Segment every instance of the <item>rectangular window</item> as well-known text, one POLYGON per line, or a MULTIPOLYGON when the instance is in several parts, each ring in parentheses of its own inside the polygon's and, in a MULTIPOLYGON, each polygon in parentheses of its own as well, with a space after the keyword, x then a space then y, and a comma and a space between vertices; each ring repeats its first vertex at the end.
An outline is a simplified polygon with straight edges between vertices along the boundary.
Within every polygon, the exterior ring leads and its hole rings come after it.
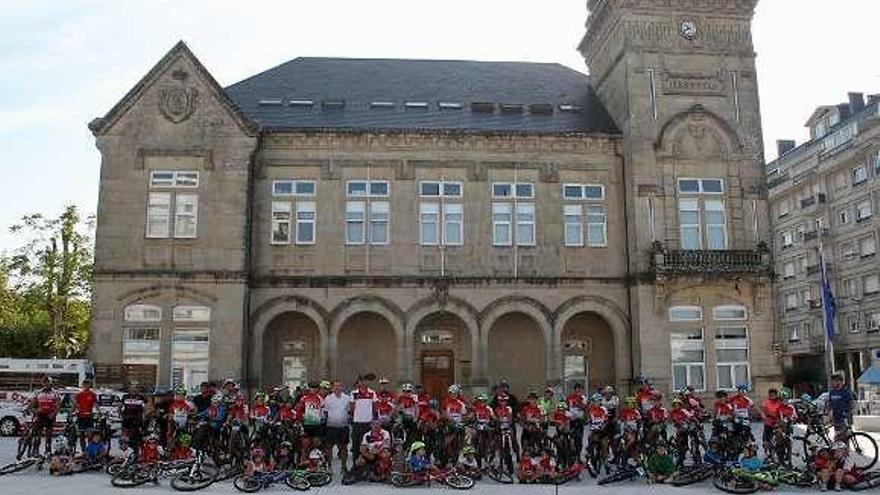
POLYGON ((813 327, 813 322, 811 321, 803 321, 801 331, 802 335, 809 337, 812 333, 813 327))
POLYGON ((699 306, 674 306, 669 309, 669 318, 671 322, 686 321, 702 321, 703 317, 702 310, 699 306))
POLYGON ((746 327, 719 327, 716 331, 715 341, 718 381, 718 388, 727 390, 734 389, 737 385, 750 383, 748 333, 746 327))
POLYGON ((273 182, 273 195, 278 196, 314 196, 316 191, 316 185, 315 181, 309 180, 277 180, 273 182))
POLYGON ((846 206, 838 210, 838 225, 845 225, 849 223, 850 219, 849 209, 846 206))
POLYGON ((462 197, 463 191, 462 183, 458 182, 443 182, 443 193, 444 197, 462 197))
POLYGON ((511 223, 512 215, 512 205, 505 203, 495 203, 492 205, 493 219, 493 246, 510 246, 512 241, 511 223))
POLYGON ((876 239, 873 234, 871 236, 863 238, 859 240, 859 248, 861 258, 866 258, 875 255, 876 251, 876 239))
POLYGON ((369 194, 372 196, 383 197, 387 197, 389 194, 389 181, 370 181, 369 186, 369 194))
POLYGON ((567 200, 580 200, 584 199, 589 200, 604 200, 605 189, 603 185, 589 184, 563 184, 563 197, 567 200))
POLYGON ((880 331, 880 312, 877 311, 865 312, 865 316, 867 331, 869 333, 874 333, 880 331))
POLYGON ((742 306, 731 305, 729 306, 721 306, 713 308, 713 318, 716 320, 743 320, 747 319, 747 312, 746 308, 742 306))
POLYGON ((420 182, 420 195, 424 197, 439 197, 441 194, 441 182, 426 181, 420 182))
POLYGON ((389 243, 390 237, 390 203, 385 201, 378 201, 370 203, 370 243, 376 245, 385 245, 389 243))
POLYGON ((788 338, 790 342, 796 342, 800 340, 800 324, 794 323, 796 324, 789 325, 788 329, 788 333, 789 337, 788 338))
POLYGON ((673 388, 678 389, 691 386, 698 390, 705 390, 705 355, 703 345, 702 329, 696 329, 688 331, 670 333, 670 343, 672 359, 673 388))
POLYGON ((315 238, 316 203, 312 201, 301 201, 297 203, 296 224, 296 244, 315 244, 315 238))
POLYGON ((564 228, 564 242, 565 246, 574 247, 578 247, 583 246, 583 226, 582 205, 578 204, 568 204, 563 206, 564 228))
POLYGON ((791 247, 793 244, 793 240, 794 236, 792 231, 785 231, 784 233, 783 231, 781 238, 782 246, 783 248, 787 247, 791 247))
POLYGON ((853 278, 847 278, 842 281, 842 294, 847 297, 856 298, 860 297, 859 289, 857 279, 853 278))
POLYGON ((171 210, 171 193, 163 192, 152 192, 148 194, 146 238, 166 238, 170 236, 171 210))
POLYGON ((122 357, 123 364, 143 364, 156 366, 158 371, 160 348, 160 329, 148 327, 123 328, 122 357))
POLYGON ((199 171, 173 171, 155 170, 151 171, 150 182, 150 186, 154 188, 176 187, 179 188, 197 188, 199 184, 199 171))
POLYGON ((461 197, 463 188, 461 182, 421 181, 419 187, 419 192, 421 197, 461 197))
POLYGON ((778 218, 783 218, 789 215, 790 211, 789 204, 789 200, 785 199, 779 202, 777 206, 777 214, 778 218))
POLYGON ((438 203, 420 203, 420 244, 426 246, 435 246, 439 244, 439 225, 440 207, 438 203))
POLYGON ((378 197, 385 197, 389 196, 390 190, 390 186, 388 180, 352 180, 347 182, 347 195, 351 197, 363 197, 367 196, 378 197))
POLYGON ((606 215, 604 206, 593 206, 587 205, 587 244, 592 247, 603 247, 607 245, 606 232, 606 215))
POLYGON ((872 274, 863 276, 863 294, 866 296, 875 294, 880 291, 880 276, 877 274, 872 274))
POLYGON ((175 238, 195 238, 197 234, 198 194, 177 194, 175 204, 175 238))
POLYGON ((709 250, 723 250, 727 248, 726 225, 726 217, 723 200, 705 200, 705 207, 706 226, 707 236, 707 245, 709 250))
POLYGON ((292 203, 285 201, 272 201, 272 229, 271 242, 274 244, 286 244, 290 242, 290 232, 292 208, 292 203))
POLYGON ((870 200, 866 199, 858 203, 856 207, 856 219, 860 222, 871 218, 872 214, 872 205, 870 200))
POLYGON ((185 322, 191 322, 210 321, 211 317, 211 307, 206 306, 178 305, 173 308, 172 313, 172 320, 176 322, 184 321, 185 322))
POLYGON ((859 321, 859 317, 857 314, 853 314, 846 317, 846 324, 850 333, 859 333, 860 329, 859 321))
POLYGON ((355 197, 360 196, 366 196, 368 187, 367 181, 349 181, 347 184, 347 195, 355 197))
POLYGON ((682 178, 678 180, 679 192, 685 194, 724 194, 723 179, 706 179, 682 178))
POLYGON ((346 244, 364 244, 366 239, 365 234, 366 203, 361 201, 349 201, 346 205, 346 244))
POLYGON ((131 322, 146 322, 161 321, 162 317, 162 310, 159 306, 142 304, 132 304, 124 308, 124 321, 131 322))
POLYGON ((859 165, 852 170, 852 182, 853 186, 859 185, 867 180, 867 167, 864 165, 859 165))
POLYGON ((516 241, 518 246, 534 246, 536 242, 535 235, 535 205, 532 203, 520 203, 516 205, 516 241))
POLYGON ((460 204, 444 204, 443 209, 443 217, 444 223, 443 236, 444 244, 448 246, 459 246, 463 245, 463 206, 460 204))
POLYGON ((702 248, 699 203, 698 199, 679 199, 681 239, 681 248, 684 250, 698 250, 702 248))
POLYGON ((171 358, 171 386, 175 388, 181 386, 190 391, 196 391, 201 383, 208 380, 209 348, 209 338, 207 329, 174 329, 172 335, 171 358))
POLYGON ((584 191, 582 186, 578 184, 564 184, 563 187, 563 198, 570 200, 578 200, 583 199, 583 195, 584 191))
POLYGON ((509 198, 514 197, 522 199, 530 199, 534 198, 534 188, 533 183, 505 183, 497 182, 492 184, 492 196, 495 198, 509 198))
POLYGON ((785 297, 785 310, 792 310, 797 309, 799 303, 798 300, 798 294, 795 292, 790 292, 785 297))
POLYGON ((508 183, 492 183, 492 196, 495 198, 507 198, 512 196, 512 184, 508 183))
POLYGON ((314 196, 316 189, 316 185, 314 181, 297 181, 295 185, 295 194, 298 196, 314 196))
POLYGON ((783 279, 789 279, 795 277, 795 266, 794 262, 789 261, 784 263, 783 268, 783 279))

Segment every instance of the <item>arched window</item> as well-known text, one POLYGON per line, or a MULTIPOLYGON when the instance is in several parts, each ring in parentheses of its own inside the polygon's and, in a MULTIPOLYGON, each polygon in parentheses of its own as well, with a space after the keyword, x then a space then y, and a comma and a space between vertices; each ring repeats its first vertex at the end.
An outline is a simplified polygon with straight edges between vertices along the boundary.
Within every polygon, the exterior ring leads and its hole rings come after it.
POLYGON ((173 321, 196 322, 210 321, 211 317, 211 308, 206 306, 184 305, 178 305, 173 308, 172 317, 173 321))
POLYGON ((747 311, 744 306, 736 305, 717 306, 713 310, 713 318, 716 320, 747 320, 747 311))
POLYGON ((132 304, 124 308, 124 320, 127 322, 157 322, 162 320, 162 311, 161 307, 155 305, 141 304, 132 304))

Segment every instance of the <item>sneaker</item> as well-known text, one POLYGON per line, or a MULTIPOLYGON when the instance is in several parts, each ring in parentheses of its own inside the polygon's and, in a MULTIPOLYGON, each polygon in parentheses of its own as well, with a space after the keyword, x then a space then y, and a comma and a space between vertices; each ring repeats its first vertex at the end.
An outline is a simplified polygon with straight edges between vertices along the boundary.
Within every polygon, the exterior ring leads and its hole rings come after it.
POLYGON ((841 492, 842 491, 842 487, 840 485, 836 485, 834 490, 837 492, 841 492))
POLYGON ((823 483, 820 484, 820 489, 822 492, 826 492, 827 490, 827 484, 823 483))

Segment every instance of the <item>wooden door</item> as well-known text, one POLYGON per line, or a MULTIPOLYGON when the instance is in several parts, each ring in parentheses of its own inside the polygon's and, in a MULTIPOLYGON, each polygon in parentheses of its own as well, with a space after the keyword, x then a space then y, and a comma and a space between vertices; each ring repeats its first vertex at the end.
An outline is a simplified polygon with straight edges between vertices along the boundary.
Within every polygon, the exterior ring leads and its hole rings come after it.
POLYGON ((447 392, 448 387, 454 383, 454 354, 452 350, 433 350, 431 351, 423 351, 421 357, 421 372, 422 384, 427 392, 436 398, 443 397, 447 392))

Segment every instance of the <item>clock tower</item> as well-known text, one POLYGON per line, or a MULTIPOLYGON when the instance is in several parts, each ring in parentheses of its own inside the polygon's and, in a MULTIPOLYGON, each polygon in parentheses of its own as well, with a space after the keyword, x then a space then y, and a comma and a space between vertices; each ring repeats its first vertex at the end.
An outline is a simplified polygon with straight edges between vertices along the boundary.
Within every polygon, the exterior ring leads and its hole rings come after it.
POLYGON ((646 375, 668 390, 689 384, 706 391, 734 386, 746 380, 764 390, 780 378, 773 353, 774 309, 770 283, 772 267, 766 246, 770 242, 768 206, 763 184, 763 157, 760 113, 751 24, 757 0, 589 0, 586 33, 578 46, 590 70, 592 85, 622 132, 632 342, 633 376, 646 375), (731 321, 726 308, 742 308, 744 312, 731 321), (725 352, 726 346, 736 340, 737 353, 725 352))

